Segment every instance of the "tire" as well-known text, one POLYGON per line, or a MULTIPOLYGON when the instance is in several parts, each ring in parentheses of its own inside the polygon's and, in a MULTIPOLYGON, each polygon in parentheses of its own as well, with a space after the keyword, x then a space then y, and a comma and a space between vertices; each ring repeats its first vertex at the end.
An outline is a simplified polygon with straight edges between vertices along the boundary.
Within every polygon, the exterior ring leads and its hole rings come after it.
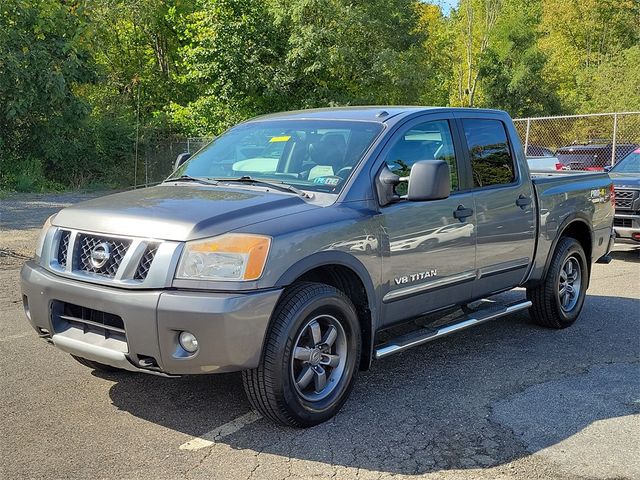
POLYGON ((124 370, 97 362, 73 355, 71 355, 76 361, 85 366, 94 370, 97 370, 105 372, 120 372, 124 371, 124 370))
POLYGON ((527 298, 533 303, 530 313, 533 323, 545 327, 559 329, 565 328, 573 324, 579 316, 583 306, 589 281, 589 271, 586 256, 580 243, 573 238, 565 237, 560 239, 545 278, 537 287, 527 289, 527 298), (575 296, 567 292, 570 287, 575 296), (575 273, 567 275, 568 269, 575 273), (573 266, 569 269, 569 263, 573 266))
POLYGON ((285 291, 274 312, 267 333, 260 363, 257 368, 241 372, 247 397, 254 408, 265 417, 282 424, 294 427, 308 427, 322 423, 335 415, 345 402, 350 392, 357 373, 361 348, 360 327, 355 307, 345 295, 334 287, 323 284, 306 282, 292 286, 285 291))

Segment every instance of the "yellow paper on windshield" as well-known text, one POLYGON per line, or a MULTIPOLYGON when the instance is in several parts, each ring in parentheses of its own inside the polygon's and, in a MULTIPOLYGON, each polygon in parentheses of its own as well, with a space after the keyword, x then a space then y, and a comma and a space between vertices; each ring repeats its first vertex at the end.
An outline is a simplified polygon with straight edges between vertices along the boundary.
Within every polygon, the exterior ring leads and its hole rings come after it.
POLYGON ((288 136, 275 136, 270 139, 270 143, 282 142, 286 142, 292 137, 288 136))

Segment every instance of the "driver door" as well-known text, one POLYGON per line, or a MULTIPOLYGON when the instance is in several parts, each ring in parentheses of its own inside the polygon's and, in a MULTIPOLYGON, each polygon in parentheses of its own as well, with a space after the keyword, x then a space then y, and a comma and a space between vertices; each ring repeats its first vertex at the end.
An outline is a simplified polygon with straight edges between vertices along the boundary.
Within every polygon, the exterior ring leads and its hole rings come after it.
MULTIPOLYGON (((451 196, 445 199, 426 201, 409 201, 404 199, 381 208, 389 246, 388 255, 383 258, 383 271, 385 283, 383 299, 384 324, 391 324, 427 313, 447 306, 461 303, 471 299, 471 283, 475 276, 476 218, 473 209, 473 193, 461 191, 459 178, 462 171, 459 164, 461 148, 452 119, 427 120, 423 117, 412 121, 398 132, 383 153, 384 161, 392 172, 402 177, 409 176, 412 165, 421 160, 444 160, 448 162, 451 170, 451 196), (464 209, 468 216, 456 218, 453 213, 459 209, 464 209)), ((406 195, 407 183, 396 186, 397 194, 406 195)))

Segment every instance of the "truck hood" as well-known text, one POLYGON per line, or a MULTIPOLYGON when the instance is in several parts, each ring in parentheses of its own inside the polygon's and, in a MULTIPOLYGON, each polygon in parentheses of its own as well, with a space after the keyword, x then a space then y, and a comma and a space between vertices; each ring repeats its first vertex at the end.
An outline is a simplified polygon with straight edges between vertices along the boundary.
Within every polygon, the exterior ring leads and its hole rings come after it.
POLYGON ((255 223, 320 207, 309 203, 299 197, 285 193, 268 192, 260 189, 219 187, 190 184, 167 184, 154 187, 124 192, 86 201, 64 209, 57 214, 53 222, 56 226, 99 233, 180 241, 192 240, 217 235, 255 223))
POLYGON ((614 186, 621 187, 640 188, 640 174, 610 172, 609 174, 613 182, 614 186))

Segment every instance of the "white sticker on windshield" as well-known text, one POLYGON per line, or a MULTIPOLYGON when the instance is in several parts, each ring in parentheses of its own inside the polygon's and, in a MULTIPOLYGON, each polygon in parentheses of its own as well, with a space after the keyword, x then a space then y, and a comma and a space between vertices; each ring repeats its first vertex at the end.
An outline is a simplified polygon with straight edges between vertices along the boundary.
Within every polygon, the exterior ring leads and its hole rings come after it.
POLYGON ((317 165, 310 170, 308 180, 311 181, 318 177, 325 176, 333 176, 334 172, 332 167, 328 165, 317 165))

